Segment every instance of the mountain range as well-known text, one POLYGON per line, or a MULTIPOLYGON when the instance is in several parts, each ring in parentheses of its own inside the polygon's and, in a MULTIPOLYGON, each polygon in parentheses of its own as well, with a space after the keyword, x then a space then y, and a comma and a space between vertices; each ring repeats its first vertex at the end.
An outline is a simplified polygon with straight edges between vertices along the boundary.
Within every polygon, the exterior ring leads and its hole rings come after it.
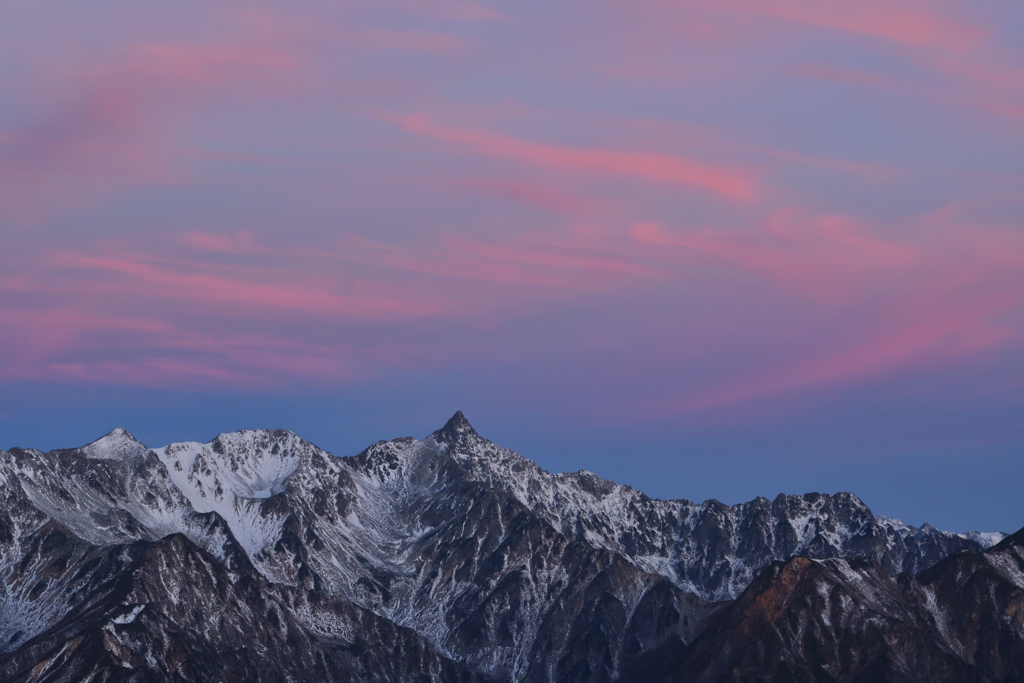
POLYGON ((47 452, 18 448, 0 452, 0 681, 406 681, 582 682, 617 681, 1024 681, 1024 532, 955 534, 875 515, 852 493, 787 495, 730 506, 718 502, 662 501, 586 472, 556 474, 479 436, 460 412, 423 440, 408 437, 378 442, 354 457, 335 457, 286 430, 255 430, 223 434, 204 444, 188 441, 150 450, 121 428, 84 447, 47 452))

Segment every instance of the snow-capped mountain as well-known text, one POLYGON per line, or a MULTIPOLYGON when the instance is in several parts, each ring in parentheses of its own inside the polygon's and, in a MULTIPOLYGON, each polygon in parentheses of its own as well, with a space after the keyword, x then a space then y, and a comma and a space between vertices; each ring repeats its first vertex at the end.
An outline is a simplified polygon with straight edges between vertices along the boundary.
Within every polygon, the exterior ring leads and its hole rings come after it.
MULTIPOLYGON (((288 431, 245 431, 221 435, 206 444, 181 443, 150 450, 121 428, 83 448, 49 452, 18 449, 0 453, 0 680, 67 680, 222 680, 237 675, 239 680, 466 680, 533 681, 653 680, 687 671, 685 661, 713 628, 754 591, 763 591, 795 557, 807 558, 798 575, 818 572, 860 585, 852 572, 867 572, 887 587, 963 554, 997 563, 1019 599, 1024 575, 1007 570, 1020 550, 986 551, 1002 534, 953 534, 876 516, 853 494, 784 496, 737 505, 656 500, 587 472, 552 474, 479 436, 459 412, 439 430, 421 440, 406 438, 377 442, 356 457, 336 458, 288 431), (396 647, 405 660, 388 659, 396 647)), ((955 628, 936 621, 930 626, 939 649, 956 649, 955 628)), ((915 608, 923 614, 939 599, 923 588, 915 608)), ((1024 631, 1018 627, 1012 648, 1021 648, 1024 631)))

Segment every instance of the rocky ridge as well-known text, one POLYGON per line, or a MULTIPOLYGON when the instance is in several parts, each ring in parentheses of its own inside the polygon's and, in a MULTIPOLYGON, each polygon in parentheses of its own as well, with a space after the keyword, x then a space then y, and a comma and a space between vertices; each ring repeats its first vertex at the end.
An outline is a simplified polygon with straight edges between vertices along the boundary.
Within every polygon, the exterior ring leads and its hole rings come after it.
MULTIPOLYGON (((524 457, 484 440, 458 412, 445 426, 422 440, 407 438, 377 443, 355 457, 337 458, 285 430, 222 434, 207 444, 185 443, 149 450, 122 429, 82 448, 50 452, 16 449, 0 454, 0 680, 29 680, 41 670, 52 680, 217 680, 236 674, 242 680, 281 680, 315 672, 318 680, 455 680, 552 681, 651 680, 688 671, 687 662, 712 662, 710 633, 728 632, 730 612, 794 572, 817 592, 847 590, 853 605, 866 575, 891 595, 897 582, 949 574, 951 558, 1000 558, 1004 593, 1023 584, 1011 566, 1015 550, 985 550, 1002 535, 958 535, 875 516, 853 494, 785 496, 738 505, 657 500, 589 473, 549 474, 524 457), (261 679, 256 656, 277 666, 261 679), (387 661, 388 646, 405 653, 402 662, 387 661)), ((968 668, 974 667, 955 628, 933 618, 920 637, 968 668)), ((926 623, 929 606, 945 601, 922 588, 914 607, 895 607, 926 623)), ((1010 629, 1000 637, 1019 650, 1022 631, 1010 629)), ((820 632, 836 633, 842 618, 820 632)))

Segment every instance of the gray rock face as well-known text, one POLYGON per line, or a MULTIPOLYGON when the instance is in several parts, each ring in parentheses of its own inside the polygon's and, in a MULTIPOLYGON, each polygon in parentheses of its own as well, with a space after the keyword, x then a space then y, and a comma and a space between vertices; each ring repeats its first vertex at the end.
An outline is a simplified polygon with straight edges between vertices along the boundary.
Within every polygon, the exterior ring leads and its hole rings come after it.
POLYGON ((979 553, 1002 535, 961 536, 874 516, 853 494, 785 496, 738 505, 656 500, 587 472, 555 475, 479 436, 460 413, 424 440, 408 438, 376 443, 354 458, 336 458, 285 430, 222 434, 207 444, 179 443, 150 451, 122 429, 80 449, 49 452, 16 449, 0 453, 0 680, 381 680, 607 681, 672 676, 725 615, 796 555, 838 576, 841 558, 860 561, 882 581, 940 566, 959 551, 979 553))
POLYGON ((669 659, 651 663, 644 680, 673 682, 716 681, 1022 681, 1024 676, 1024 533, 1019 533, 1008 542, 982 553, 963 552, 947 558, 915 578, 904 575, 894 577, 869 561, 836 559, 816 561, 801 557, 770 565, 737 600, 728 604, 715 614, 689 646, 676 648, 669 659))

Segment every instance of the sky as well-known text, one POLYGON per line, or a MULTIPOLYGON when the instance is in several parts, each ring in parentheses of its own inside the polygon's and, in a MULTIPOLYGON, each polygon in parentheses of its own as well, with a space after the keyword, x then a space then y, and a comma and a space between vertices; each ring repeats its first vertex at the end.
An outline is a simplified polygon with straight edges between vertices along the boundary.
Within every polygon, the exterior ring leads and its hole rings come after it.
POLYGON ((556 471, 589 470, 659 497, 737 502, 785 493, 854 491, 877 513, 954 530, 1015 530, 1024 525, 1024 54, 1024 6, 1019 1, 639 0, 630 3, 442 0, 94 2, 8 1, 0 25, 0 447, 76 447, 122 425, 151 447, 243 428, 288 428, 338 455, 352 455, 379 439, 425 435, 461 409, 481 434, 556 471))

